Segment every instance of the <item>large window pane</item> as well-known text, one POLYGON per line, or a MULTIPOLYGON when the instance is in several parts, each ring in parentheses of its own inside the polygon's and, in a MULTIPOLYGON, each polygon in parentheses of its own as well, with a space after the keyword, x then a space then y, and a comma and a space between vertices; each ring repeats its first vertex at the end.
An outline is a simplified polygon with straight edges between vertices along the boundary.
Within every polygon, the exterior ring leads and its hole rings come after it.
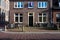
POLYGON ((45 4, 46 9, 48 5, 46 1, 45 4))
POLYGON ((24 3, 22 1, 21 3, 21 7, 24 7, 24 3))
POLYGON ((47 2, 38 2, 38 8, 47 8, 47 2))
POLYGON ((15 17, 15 22, 18 22, 18 17, 15 17))
POLYGON ((33 8, 34 6, 34 2, 28 2, 28 8, 33 8))
POLYGON ((18 8, 22 7, 21 6, 21 2, 18 2, 18 8))
POLYGON ((23 8, 24 7, 24 3, 22 2, 14 2, 14 8, 23 8))
POLYGON ((43 22, 46 22, 46 17, 43 17, 43 22))
POLYGON ((46 13, 43 13, 43 17, 46 17, 46 13))
POLYGON ((15 14, 16 17, 18 17, 18 14, 15 14))
POLYGON ((42 22, 42 17, 39 17, 39 22, 42 22))
POLYGON ((18 2, 18 8, 23 8, 23 2, 18 2))
POLYGON ((20 22, 23 22, 23 17, 20 17, 20 22))
POLYGON ((23 14, 20 14, 20 17, 23 17, 23 14))
POLYGON ((38 2, 38 8, 42 8, 42 2, 38 2))
POLYGON ((45 7, 45 2, 42 2, 42 7, 45 7))
POLYGON ((20 22, 23 22, 23 14, 20 14, 20 22))
POLYGON ((39 14, 39 16, 42 16, 42 14, 39 14))

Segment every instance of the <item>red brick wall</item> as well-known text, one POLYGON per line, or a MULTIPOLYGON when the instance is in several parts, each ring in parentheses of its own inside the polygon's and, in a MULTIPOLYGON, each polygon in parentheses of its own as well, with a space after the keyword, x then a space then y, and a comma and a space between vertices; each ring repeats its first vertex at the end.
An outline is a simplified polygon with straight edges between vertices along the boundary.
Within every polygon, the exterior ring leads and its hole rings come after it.
MULTIPOLYGON (((26 5, 28 3, 28 1, 24 1, 25 4, 24 5, 26 6, 23 8, 16 9, 14 8, 14 1, 10 1, 10 23, 14 23, 14 13, 22 13, 23 14, 23 22, 24 24, 28 24, 28 12, 34 12, 34 24, 35 22, 38 22, 38 14, 41 13, 44 11, 48 10, 49 6, 46 9, 38 9, 38 5, 37 5, 38 4, 37 1, 34 1, 34 8, 30 9, 26 5)), ((48 12, 47 12, 47 16, 48 16, 48 12)), ((48 18, 48 17, 47 18, 48 18)), ((48 19, 47 20, 48 20, 48 19)))

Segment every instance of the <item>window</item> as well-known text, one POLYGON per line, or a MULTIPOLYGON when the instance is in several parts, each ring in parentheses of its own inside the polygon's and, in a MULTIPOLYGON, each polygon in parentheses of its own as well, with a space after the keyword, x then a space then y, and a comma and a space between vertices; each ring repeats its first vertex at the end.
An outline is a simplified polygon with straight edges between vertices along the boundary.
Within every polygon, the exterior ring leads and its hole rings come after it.
POLYGON ((18 14, 15 14, 15 22, 18 22, 18 14))
POLYGON ((42 23, 46 22, 46 14, 44 13, 41 14, 40 12, 39 17, 39 22, 42 23))
POLYGON ((38 8, 47 8, 47 2, 38 2, 38 8))
POLYGON ((60 1, 59 3, 59 8, 60 6, 60 1))
POLYGON ((15 22, 19 23, 23 22, 23 14, 15 14, 15 22))
POLYGON ((20 22, 23 22, 23 14, 20 14, 20 22))
POLYGON ((28 2, 28 8, 33 8, 34 6, 34 2, 28 2))
POLYGON ((24 6, 23 2, 14 2, 14 8, 23 8, 24 6))
POLYGON ((60 13, 58 14, 56 14, 56 22, 60 22, 60 13))
POLYGON ((60 0, 58 0, 59 6, 60 8, 60 0))

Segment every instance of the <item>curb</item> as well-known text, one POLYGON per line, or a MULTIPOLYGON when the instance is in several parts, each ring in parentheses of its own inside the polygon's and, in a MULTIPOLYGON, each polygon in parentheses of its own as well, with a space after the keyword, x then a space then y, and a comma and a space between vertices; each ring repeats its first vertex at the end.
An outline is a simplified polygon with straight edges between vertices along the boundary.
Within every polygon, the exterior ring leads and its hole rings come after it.
POLYGON ((12 32, 0 31, 4 33, 16 34, 60 34, 60 32, 12 32))

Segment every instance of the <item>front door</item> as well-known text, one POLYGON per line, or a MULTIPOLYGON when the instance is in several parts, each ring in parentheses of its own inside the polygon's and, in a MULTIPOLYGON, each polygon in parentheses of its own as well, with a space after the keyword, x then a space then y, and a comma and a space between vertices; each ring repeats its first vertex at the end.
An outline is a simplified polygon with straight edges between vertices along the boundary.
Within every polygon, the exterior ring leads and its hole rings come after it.
POLYGON ((33 13, 29 13, 29 26, 33 26, 33 13))

